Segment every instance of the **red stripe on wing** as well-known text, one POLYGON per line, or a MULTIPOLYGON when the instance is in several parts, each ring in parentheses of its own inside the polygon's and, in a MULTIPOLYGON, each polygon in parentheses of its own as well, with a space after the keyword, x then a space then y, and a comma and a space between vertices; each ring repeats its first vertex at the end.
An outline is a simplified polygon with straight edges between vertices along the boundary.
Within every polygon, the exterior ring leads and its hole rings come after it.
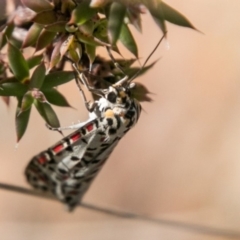
POLYGON ((92 123, 88 125, 87 124, 86 128, 90 133, 93 129, 94 125, 92 123))
POLYGON ((59 144, 56 146, 52 148, 52 151, 56 154, 63 150, 64 148, 64 146, 62 142, 61 144, 59 144))
POLYGON ((74 142, 75 142, 81 138, 81 134, 78 132, 76 133, 69 138, 74 142))
POLYGON ((42 155, 38 157, 37 160, 39 164, 43 164, 47 162, 47 160, 45 156, 42 155))

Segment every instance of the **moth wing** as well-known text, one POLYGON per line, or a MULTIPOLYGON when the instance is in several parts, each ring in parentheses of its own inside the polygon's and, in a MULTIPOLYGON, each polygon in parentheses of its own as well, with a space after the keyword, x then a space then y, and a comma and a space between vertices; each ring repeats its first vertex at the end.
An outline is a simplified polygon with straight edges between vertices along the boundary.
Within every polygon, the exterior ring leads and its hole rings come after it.
MULTIPOLYGON (((28 182, 35 188, 44 191, 50 191, 52 192, 56 185, 55 178, 56 180, 56 171, 61 168, 61 162, 65 159, 67 159, 77 155, 80 157, 84 154, 88 146, 88 142, 94 135, 98 130, 94 124, 95 120, 92 120, 83 127, 74 132, 67 136, 57 143, 52 147, 47 150, 40 153, 32 158, 27 166, 25 170, 25 174, 28 182)), ((59 174, 63 176, 66 169, 62 168, 63 172, 59 174)))
POLYGON ((107 146, 96 156, 90 161, 88 165, 79 167, 76 167, 74 172, 72 172, 71 177, 61 182, 60 186, 58 186, 58 188, 61 192, 62 198, 63 196, 65 197, 61 199, 67 205, 69 210, 71 210, 75 207, 80 203, 82 198, 96 176, 102 168, 102 167, 119 141, 117 138, 111 145, 107 146))

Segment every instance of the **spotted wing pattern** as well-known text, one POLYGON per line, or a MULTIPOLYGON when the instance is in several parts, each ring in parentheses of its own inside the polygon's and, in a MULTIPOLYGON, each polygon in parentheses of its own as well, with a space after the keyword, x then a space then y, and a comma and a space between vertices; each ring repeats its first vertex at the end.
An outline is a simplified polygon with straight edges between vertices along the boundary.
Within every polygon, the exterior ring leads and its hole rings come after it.
POLYGON ((131 99, 127 88, 110 87, 106 95, 96 102, 96 108, 94 111, 99 113, 96 118, 91 120, 50 148, 33 157, 26 169, 25 173, 27 180, 34 188, 51 193, 68 206, 69 211, 74 209, 80 202, 84 194, 99 171, 119 141, 124 135, 129 130, 134 126, 138 119, 141 111, 141 106, 135 99, 131 99))

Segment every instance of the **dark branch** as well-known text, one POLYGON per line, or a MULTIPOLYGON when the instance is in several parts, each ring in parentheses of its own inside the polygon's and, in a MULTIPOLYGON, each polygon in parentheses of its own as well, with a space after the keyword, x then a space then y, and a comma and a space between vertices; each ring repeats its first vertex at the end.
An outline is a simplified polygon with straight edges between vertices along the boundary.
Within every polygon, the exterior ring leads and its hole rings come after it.
MULTIPOLYGON (((173 227, 187 231, 196 232, 202 234, 209 235, 218 236, 235 239, 240 239, 240 232, 227 230, 223 229, 209 227, 195 224, 187 223, 171 220, 161 219, 157 219, 146 216, 128 212, 120 211, 113 209, 105 208, 82 202, 79 206, 90 210, 91 210, 103 213, 117 217, 132 219, 145 221, 150 222, 161 225, 164 225, 168 227, 173 227)), ((52 200, 57 200, 53 196, 41 193, 34 190, 27 189, 22 187, 10 185, 8 184, 0 183, 0 189, 2 189, 10 191, 24 194, 29 195, 36 197, 40 197, 52 200)))

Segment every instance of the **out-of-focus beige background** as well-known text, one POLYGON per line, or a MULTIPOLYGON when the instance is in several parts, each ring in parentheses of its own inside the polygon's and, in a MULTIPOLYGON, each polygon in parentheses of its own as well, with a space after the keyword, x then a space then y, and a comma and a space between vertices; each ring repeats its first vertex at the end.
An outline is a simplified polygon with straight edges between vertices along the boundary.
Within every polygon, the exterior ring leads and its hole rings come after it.
MULTIPOLYGON (((73 213, 66 212, 60 203, 0 190, 0 235, 2 240, 9 239, 44 240, 81 239, 87 240, 102 239, 131 239, 151 239, 206 240, 231 239, 225 236, 193 231, 179 227, 182 222, 197 224, 232 231, 240 231, 240 66, 240 1, 208 0, 165 0, 168 4, 183 13, 204 34, 188 29, 168 24, 168 42, 164 42, 154 55, 151 60, 162 57, 153 70, 137 80, 145 84, 152 93, 153 103, 143 103, 144 111, 136 127, 121 141, 86 195, 83 201, 101 206, 123 210, 178 222, 177 226, 159 224, 137 220, 126 220, 79 208, 73 213)), ((59 140, 59 135, 46 129, 43 121, 33 109, 27 133, 15 151, 15 140, 14 115, 16 105, 14 98, 9 109, 0 101, 1 120, 0 129, 1 162, 0 175, 0 182, 28 187, 23 176, 24 169, 30 158, 59 140)), ((70 109, 55 108, 64 127, 74 121, 87 119, 87 114, 73 82, 60 88, 77 111, 70 109)), ((161 32, 147 14, 143 19, 143 35, 136 33, 141 58, 145 59, 161 36, 161 32)))

